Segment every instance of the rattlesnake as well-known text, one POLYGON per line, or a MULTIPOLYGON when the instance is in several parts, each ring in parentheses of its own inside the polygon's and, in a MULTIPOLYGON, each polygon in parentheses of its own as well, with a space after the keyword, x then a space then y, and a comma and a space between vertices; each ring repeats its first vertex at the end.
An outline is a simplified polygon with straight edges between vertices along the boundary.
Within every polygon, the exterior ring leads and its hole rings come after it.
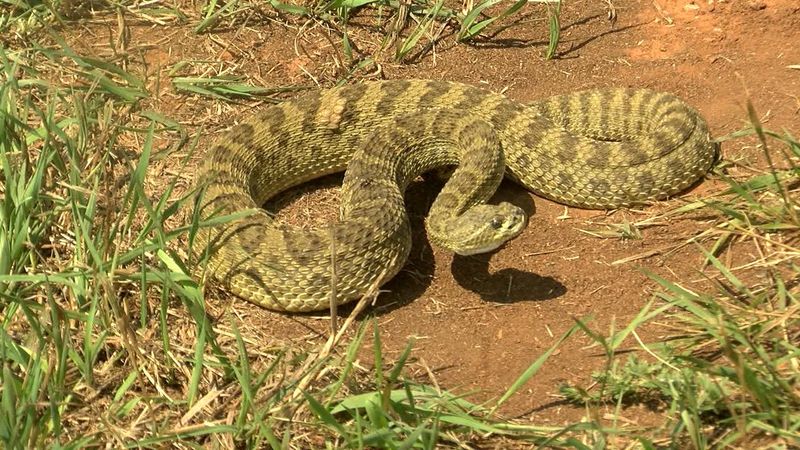
POLYGON ((697 112, 673 95, 643 90, 612 89, 579 92, 550 98, 525 106, 499 94, 453 82, 422 80, 394 80, 363 83, 313 91, 265 109, 230 130, 213 145, 199 172, 203 195, 199 217, 212 225, 202 227, 195 245, 209 256, 206 273, 242 298, 271 309, 289 311, 307 311, 327 308, 332 294, 339 304, 362 296, 372 286, 390 280, 404 264, 410 249, 410 230, 402 195, 409 181, 430 168, 462 162, 430 210, 426 225, 432 243, 466 254, 492 250, 519 233, 526 223, 523 212, 510 204, 484 205, 505 174, 535 193, 562 203, 587 208, 615 208, 661 199, 680 192, 704 175, 716 158, 716 148, 709 140, 707 125, 697 112), (345 169, 340 220, 323 229, 309 231, 280 224, 258 207, 286 188, 345 169), (210 219, 216 216, 246 211, 231 222, 210 219))

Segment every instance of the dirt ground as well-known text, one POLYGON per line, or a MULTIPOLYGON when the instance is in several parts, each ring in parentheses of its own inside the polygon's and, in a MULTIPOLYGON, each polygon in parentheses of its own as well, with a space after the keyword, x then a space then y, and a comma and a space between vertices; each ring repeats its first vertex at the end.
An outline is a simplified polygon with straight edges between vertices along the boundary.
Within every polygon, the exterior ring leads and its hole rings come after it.
MULTIPOLYGON (((488 256, 456 257, 432 248, 425 239, 421 221, 437 190, 428 184, 412 187, 407 197, 418 232, 412 256, 405 269, 387 285, 370 311, 377 317, 387 358, 397 357, 411 337, 416 338, 413 367, 424 378, 428 369, 440 386, 459 392, 480 391, 470 398, 482 401, 499 395, 578 318, 591 318, 591 327, 603 333, 623 327, 651 297, 657 285, 641 272, 641 268, 684 283, 690 289, 701 280, 701 254, 685 241, 710 226, 707 217, 660 219, 641 229, 641 239, 599 238, 585 231, 607 230, 604 224, 621 224, 650 218, 715 189, 720 184, 711 179, 680 198, 638 211, 597 212, 565 207, 531 195, 508 182, 496 197, 510 201, 533 213, 527 230, 504 248, 488 256)), ((446 79, 484 86, 522 102, 582 89, 617 86, 642 87, 676 93, 702 112, 716 138, 745 127, 747 91, 769 129, 800 131, 800 71, 787 66, 800 64, 800 4, 795 0, 614 0, 618 20, 612 27, 604 1, 573 1, 564 3, 559 58, 547 61, 542 58, 548 40, 544 10, 532 7, 516 24, 476 43, 455 45, 452 35, 413 65, 382 63, 383 77, 446 79)), ((301 33, 278 24, 260 23, 215 34, 214 39, 192 34, 191 27, 174 27, 154 41, 147 26, 132 26, 133 35, 153 44, 139 49, 152 72, 147 87, 157 94, 152 107, 189 125, 203 125, 212 136, 251 110, 243 107, 214 111, 203 98, 177 101, 166 78, 171 65, 189 59, 218 60, 268 86, 313 85, 312 77, 329 80, 337 52, 322 29, 312 28, 301 33)), ((505 413, 544 424, 578 419, 586 412, 566 406, 557 394, 560 382, 589 384, 590 374, 605 362, 602 349, 580 336, 568 341, 509 403, 505 413)), ((270 346, 325 341, 330 326, 325 315, 286 315, 270 312, 212 290, 207 297, 211 310, 227 320, 233 320, 247 339, 270 346)), ((336 210, 335 179, 323 182, 323 189, 291 202, 280 213, 292 223, 307 223, 324 208, 323 219, 332 218, 336 210)), ((739 140, 722 144, 722 156, 740 166, 763 166, 753 140, 739 140)), ((362 51, 371 52, 370 42, 379 42, 369 29, 353 27, 362 51)), ((643 425, 658 413, 628 410, 622 419, 643 425)), ((168 160, 154 163, 151 177, 175 172, 168 160)), ((651 326, 640 337, 647 342, 657 341, 667 331, 651 326)), ((339 315, 346 316, 351 308, 342 307, 339 315)), ((639 348, 634 340, 627 347, 639 348)), ((101 38, 102 29, 92 29, 101 38)))

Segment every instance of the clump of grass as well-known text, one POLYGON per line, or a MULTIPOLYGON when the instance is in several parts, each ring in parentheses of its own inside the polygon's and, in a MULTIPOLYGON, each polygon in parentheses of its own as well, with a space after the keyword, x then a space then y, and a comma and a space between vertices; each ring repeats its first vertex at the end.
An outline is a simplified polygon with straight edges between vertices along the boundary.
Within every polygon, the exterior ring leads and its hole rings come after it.
MULTIPOLYGON (((341 48, 348 64, 355 65, 379 60, 379 54, 394 46, 394 62, 413 62, 432 49, 445 34, 446 27, 454 28, 457 42, 469 42, 478 38, 492 26, 521 12, 530 3, 546 4, 549 23, 549 42, 545 55, 547 59, 555 57, 560 34, 559 16, 562 0, 517 0, 508 5, 498 0, 469 1, 460 10, 447 7, 443 0, 418 0, 403 2, 388 0, 362 0, 356 1, 340 0, 305 3, 271 1, 267 3, 278 15, 279 19, 291 23, 291 19, 322 23, 341 38, 341 48), (382 29, 384 38, 376 53, 365 57, 354 57, 352 29, 362 22, 352 20, 361 15, 374 18, 374 25, 382 29)), ((235 23, 248 20, 256 6, 240 1, 222 3, 213 0, 205 6, 204 16, 196 28, 196 32, 210 32, 224 23, 235 23)))
POLYGON ((204 77, 190 77, 176 76, 172 78, 172 83, 176 90, 222 100, 235 99, 248 99, 260 97, 264 98, 268 101, 275 103, 281 101, 273 96, 277 94, 301 90, 303 88, 288 87, 270 88, 255 86, 243 82, 243 77, 228 75, 220 75, 222 76, 204 77))

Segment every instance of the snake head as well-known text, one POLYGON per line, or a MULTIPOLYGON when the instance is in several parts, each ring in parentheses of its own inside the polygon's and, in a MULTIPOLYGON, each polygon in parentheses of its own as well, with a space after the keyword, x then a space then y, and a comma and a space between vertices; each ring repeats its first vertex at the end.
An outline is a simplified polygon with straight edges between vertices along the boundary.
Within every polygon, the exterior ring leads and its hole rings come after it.
POLYGON ((498 248, 506 242, 520 234, 527 224, 527 217, 522 209, 507 202, 503 202, 497 205, 482 204, 474 206, 459 216, 453 217, 448 220, 446 225, 438 227, 442 232, 430 236, 431 240, 436 244, 464 256, 490 252, 498 248))

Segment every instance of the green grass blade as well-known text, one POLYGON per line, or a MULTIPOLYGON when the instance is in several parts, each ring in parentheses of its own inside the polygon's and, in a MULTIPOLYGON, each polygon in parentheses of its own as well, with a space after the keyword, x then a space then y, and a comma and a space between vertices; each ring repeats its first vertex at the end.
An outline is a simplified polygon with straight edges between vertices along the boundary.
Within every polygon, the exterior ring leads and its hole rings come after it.
POLYGON ((574 325, 565 333, 543 354, 538 358, 523 372, 500 398, 492 409, 492 414, 534 376, 541 368, 547 360, 560 345, 575 333, 581 327, 574 325))

